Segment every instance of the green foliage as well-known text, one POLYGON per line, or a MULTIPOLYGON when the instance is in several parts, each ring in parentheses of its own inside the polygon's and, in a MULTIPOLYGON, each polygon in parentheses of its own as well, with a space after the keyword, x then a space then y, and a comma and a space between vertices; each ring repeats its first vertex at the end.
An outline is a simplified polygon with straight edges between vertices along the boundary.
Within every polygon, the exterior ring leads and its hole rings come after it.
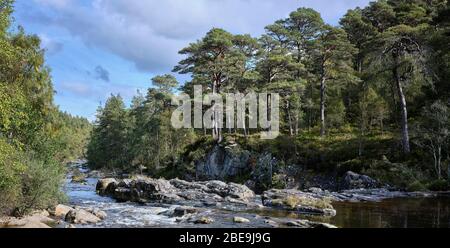
POLYGON ((82 157, 85 144, 90 127, 89 122, 82 118, 73 117, 59 111, 52 101, 54 92, 49 71, 45 64, 44 52, 41 48, 41 43, 38 37, 34 35, 27 35, 23 28, 19 27, 17 32, 11 32, 11 23, 14 0, 0 0, 0 165, 0 214, 15 214, 22 215, 33 209, 45 208, 55 204, 62 199, 61 187, 63 180, 64 171, 62 164, 71 159, 82 157))
MULTIPOLYGON (((424 184, 433 178, 433 173, 444 179, 444 173, 434 173, 435 169, 428 166, 433 157, 448 158, 447 112, 441 106, 449 100, 450 56, 450 38, 449 2, 441 0, 379 0, 370 3, 367 7, 349 10, 337 27, 328 26, 316 10, 301 7, 285 18, 265 27, 266 32, 257 39, 245 34, 236 35, 214 27, 200 39, 180 51, 184 58, 174 67, 174 72, 192 75, 192 80, 181 87, 182 93, 193 94, 193 85, 203 85, 206 93, 271 92, 280 94, 280 119, 281 135, 275 140, 262 141, 246 124, 244 129, 229 128, 227 133, 216 126, 210 139, 207 130, 173 129, 170 124, 171 107, 170 99, 178 84, 172 75, 157 76, 152 79, 154 87, 145 96, 138 95, 128 110, 121 101, 114 106, 109 101, 104 109, 100 109, 88 151, 89 160, 92 166, 136 171, 145 167, 148 173, 173 177, 193 173, 196 161, 204 158, 214 144, 224 139, 233 139, 244 149, 258 153, 269 152, 284 165, 299 165, 311 171, 342 174, 349 170, 370 175, 392 185, 411 190, 422 189, 424 184), (425 149, 424 139, 435 144, 438 139, 441 149, 425 149), (418 126, 423 128, 420 133, 410 137, 409 128, 418 126), (418 140, 410 147, 409 139, 418 140)), ((12 110, 3 119, 17 119, 12 110)), ((254 113, 248 111, 245 118, 250 118, 254 113)), ((275 185, 280 180, 274 178, 275 185)))
POLYGON ((428 189, 432 191, 448 191, 450 188, 449 182, 445 180, 441 179, 440 180, 436 180, 431 182, 427 185, 428 189))

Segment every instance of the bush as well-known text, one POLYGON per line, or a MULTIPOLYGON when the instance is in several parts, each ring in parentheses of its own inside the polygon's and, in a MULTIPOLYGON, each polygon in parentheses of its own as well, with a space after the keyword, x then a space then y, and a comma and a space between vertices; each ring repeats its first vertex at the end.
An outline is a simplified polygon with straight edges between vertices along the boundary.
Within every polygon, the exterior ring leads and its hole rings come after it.
POLYGON ((25 165, 20 162, 21 158, 21 154, 15 150, 15 148, 7 143, 6 141, 0 138, 0 205, 0 215, 5 214, 9 214, 15 207, 19 201, 21 194, 20 187, 21 189, 21 180, 20 176, 25 170, 25 165))
POLYGON ((407 191, 411 192, 424 191, 427 189, 426 186, 419 181, 416 181, 414 182, 407 187, 407 191))
POLYGON ((23 215, 34 209, 45 209, 54 206, 65 199, 61 188, 64 178, 64 168, 55 162, 46 162, 38 160, 29 155, 26 161, 27 167, 22 176, 21 189, 22 195, 19 203, 15 210, 15 215, 23 215))
POLYGON ((9 214, 22 215, 27 214, 30 210, 47 208, 55 205, 64 198, 61 189, 64 177, 64 171, 62 166, 55 162, 42 160, 37 158, 31 154, 17 150, 17 148, 9 144, 4 139, 0 139, 0 214, 9 214))
POLYGON ((450 189, 449 184, 446 180, 442 179, 440 180, 436 180, 428 184, 428 189, 432 191, 445 191, 450 189))

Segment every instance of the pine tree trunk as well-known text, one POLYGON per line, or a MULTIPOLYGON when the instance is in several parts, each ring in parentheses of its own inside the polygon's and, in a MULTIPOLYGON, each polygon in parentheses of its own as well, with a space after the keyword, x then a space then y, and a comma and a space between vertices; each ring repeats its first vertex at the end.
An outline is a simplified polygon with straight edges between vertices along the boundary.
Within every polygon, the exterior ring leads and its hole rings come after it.
POLYGON ((394 56, 395 66, 394 64, 394 69, 393 71, 396 83, 399 98, 400 102, 401 117, 402 139, 403 152, 406 154, 410 153, 411 149, 410 148, 409 131, 408 126, 408 115, 406 98, 404 92, 403 86, 401 80, 398 70, 399 64, 398 60, 398 56, 394 56))
POLYGON ((320 111, 321 129, 320 134, 323 138, 326 134, 326 129, 325 110, 325 102, 326 80, 325 76, 322 76, 321 82, 320 93, 320 111))

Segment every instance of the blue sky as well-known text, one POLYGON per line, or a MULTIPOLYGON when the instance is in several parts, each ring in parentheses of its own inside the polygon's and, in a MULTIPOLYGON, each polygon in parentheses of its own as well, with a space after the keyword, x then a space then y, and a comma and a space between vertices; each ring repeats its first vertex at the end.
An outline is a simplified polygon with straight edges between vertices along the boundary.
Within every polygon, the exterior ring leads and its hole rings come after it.
MULTIPOLYGON (((25 28, 27 32, 36 34, 42 38, 42 47, 47 50, 46 57, 48 66, 52 69, 53 82, 56 90, 55 102, 64 111, 94 120, 96 111, 100 103, 104 103, 110 94, 121 94, 128 104, 137 90, 144 92, 151 86, 150 80, 153 76, 164 73, 169 73, 181 58, 177 53, 180 49, 200 38, 212 27, 221 27, 233 33, 246 33, 257 36, 264 32, 264 27, 278 19, 287 17, 290 12, 300 7, 310 7, 319 11, 328 23, 337 25, 339 18, 350 8, 367 5, 370 0, 153 0, 16 0, 15 21, 25 28)), ((176 75, 181 83, 189 79, 185 76, 176 75)))

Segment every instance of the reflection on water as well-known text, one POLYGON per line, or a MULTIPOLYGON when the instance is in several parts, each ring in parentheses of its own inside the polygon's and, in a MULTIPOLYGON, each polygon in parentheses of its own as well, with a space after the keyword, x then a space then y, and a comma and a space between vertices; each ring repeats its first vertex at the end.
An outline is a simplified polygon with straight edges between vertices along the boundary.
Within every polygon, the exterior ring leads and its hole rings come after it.
POLYGON ((346 202, 334 202, 333 205, 337 212, 336 217, 322 217, 301 215, 294 213, 288 213, 284 211, 264 211, 262 214, 270 215, 274 217, 279 217, 300 218, 329 223, 342 228, 450 228, 450 197, 439 197, 435 198, 398 198, 385 200, 381 202, 362 202, 358 203, 346 202))
POLYGON ((349 227, 360 228, 364 227, 383 228, 450 228, 450 197, 439 197, 437 198, 403 198, 391 199, 380 202, 364 203, 335 203, 334 205, 337 211, 337 216, 331 219, 331 223, 341 227, 349 227))

